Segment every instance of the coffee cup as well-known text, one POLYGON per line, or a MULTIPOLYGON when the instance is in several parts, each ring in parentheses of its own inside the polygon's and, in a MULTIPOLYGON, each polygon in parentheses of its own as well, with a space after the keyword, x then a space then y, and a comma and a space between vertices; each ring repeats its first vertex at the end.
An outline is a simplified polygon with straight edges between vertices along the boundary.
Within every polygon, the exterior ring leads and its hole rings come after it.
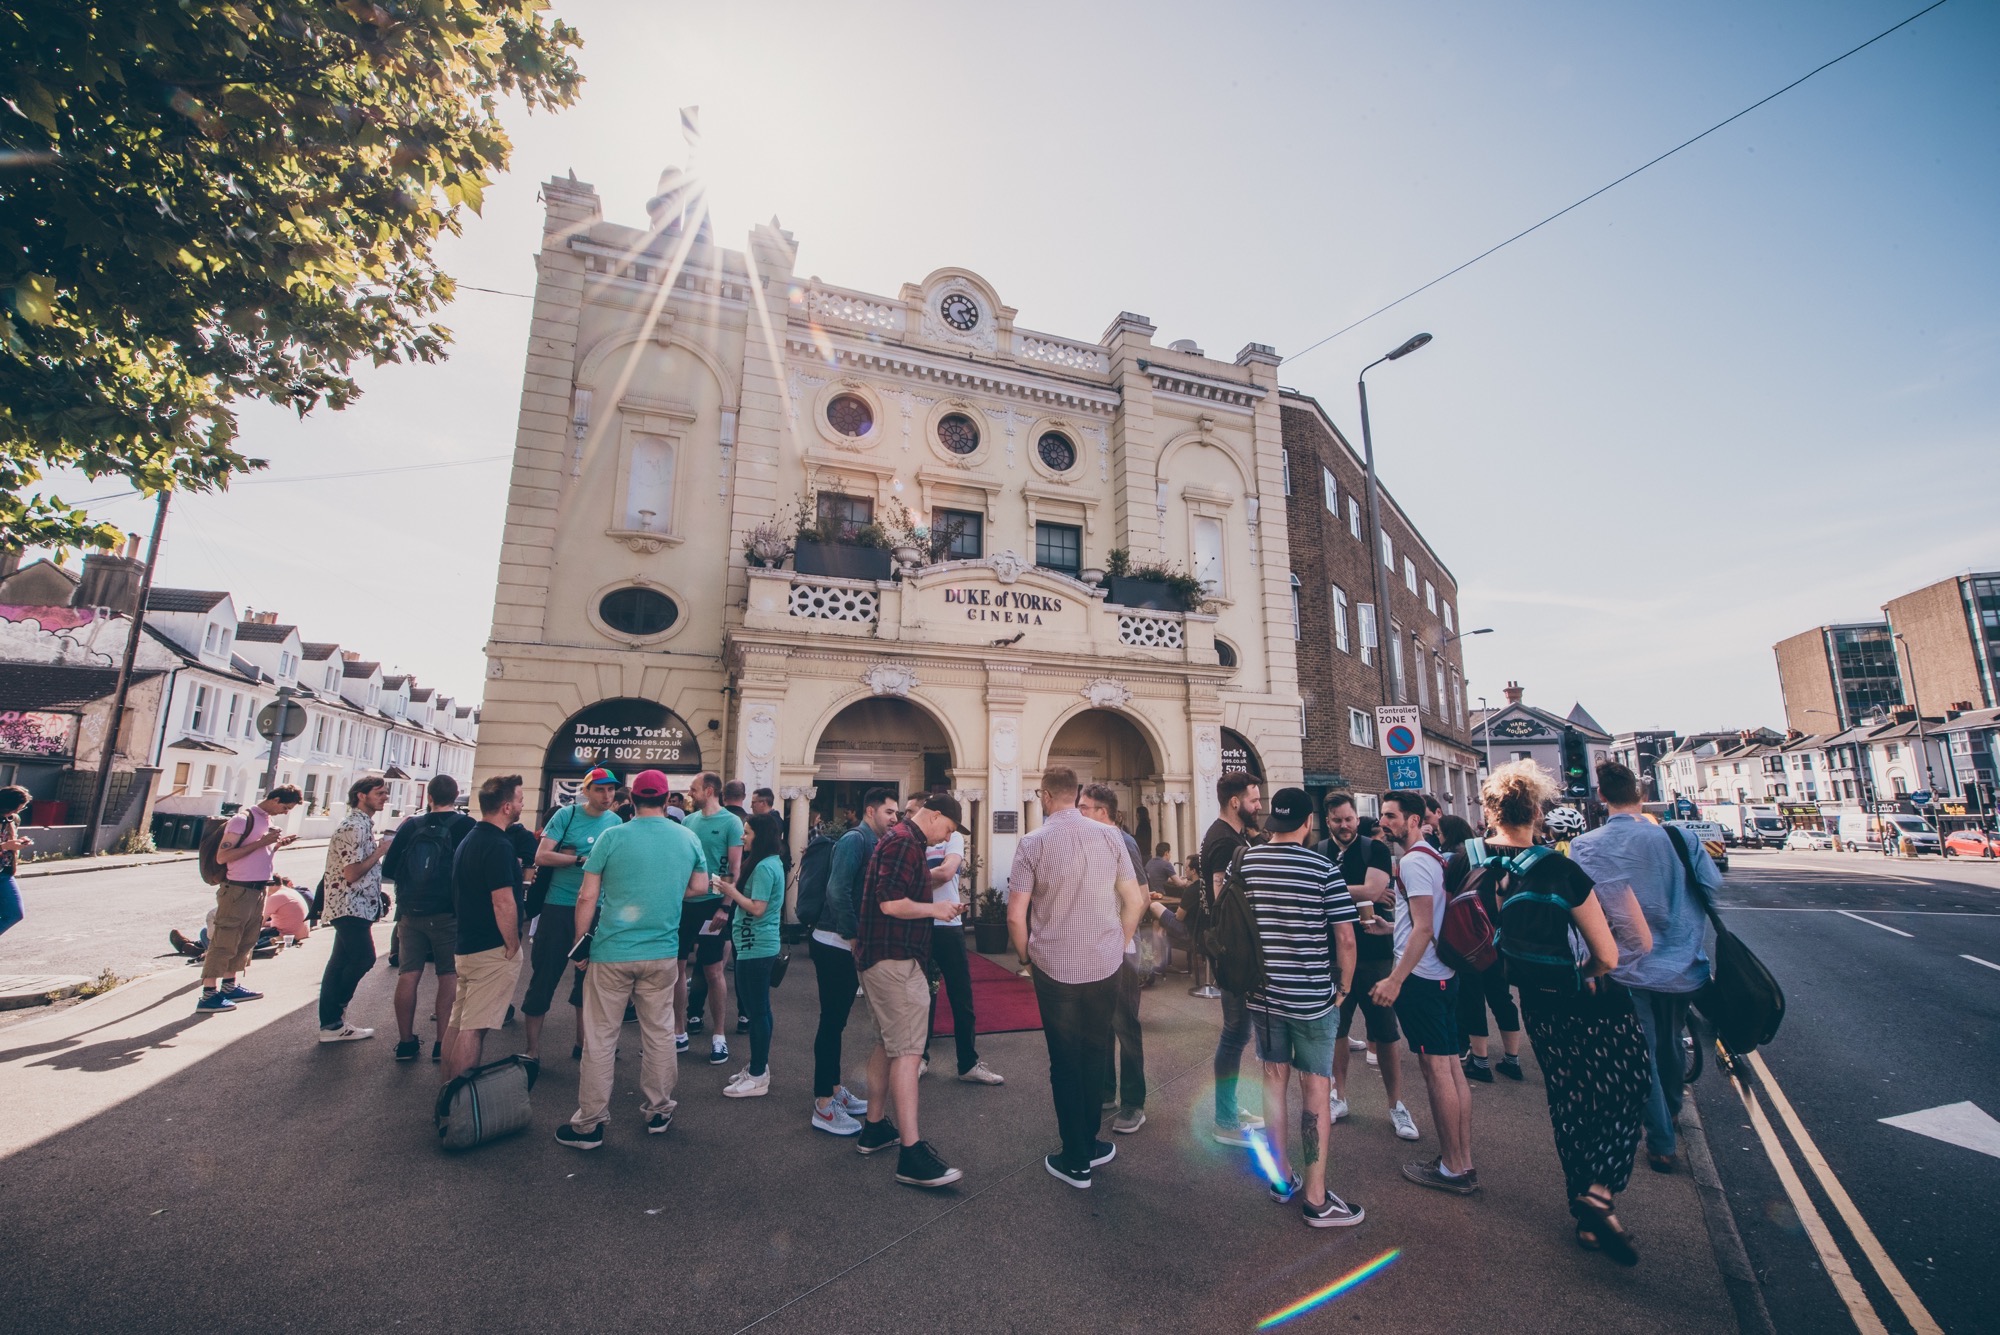
POLYGON ((1357 908, 1360 922, 1364 925, 1372 924, 1375 920, 1375 905, 1367 900, 1357 903, 1357 908))

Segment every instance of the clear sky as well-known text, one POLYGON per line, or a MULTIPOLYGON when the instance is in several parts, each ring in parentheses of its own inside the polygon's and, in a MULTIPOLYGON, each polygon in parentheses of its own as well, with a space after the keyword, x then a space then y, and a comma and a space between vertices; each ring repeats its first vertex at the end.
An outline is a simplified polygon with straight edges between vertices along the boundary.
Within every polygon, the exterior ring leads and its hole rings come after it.
MULTIPOLYGON (((662 165, 686 161, 675 109, 698 103, 719 241, 732 246, 774 213, 800 239, 799 273, 882 293, 949 263, 986 275, 1026 327, 1094 339, 1124 309, 1225 359, 1252 340, 1289 355, 1730 114, 1922 7, 1924 0, 1489 4, 611 3, 559 4, 586 39, 582 101, 561 116, 511 116, 516 159, 447 257, 463 284, 531 291, 540 180, 572 170, 599 189, 609 218, 639 225, 662 165)), ((1370 376, 1381 475, 1462 583, 1463 624, 1496 629, 1465 644, 1471 692, 1495 698, 1509 677, 1558 712, 1579 699, 1609 728, 1780 724, 1772 642, 1819 622, 1873 617, 1883 599, 1970 567, 2000 567, 1996 432, 2000 395, 2000 5, 1956 0, 1604 197, 1280 371, 1283 383, 1316 395, 1358 443, 1353 373, 1418 329, 1436 343, 1370 376)), ((366 372, 358 405, 302 421, 256 406, 242 414, 245 452, 272 459, 271 480, 481 458, 467 466, 348 479, 241 484, 226 496, 178 498, 163 552, 163 582, 221 589, 466 699, 479 694, 528 318, 527 301, 466 291, 446 318, 458 335, 450 364, 366 372)), ((115 523, 143 528, 147 506, 131 500, 101 507, 115 523)))

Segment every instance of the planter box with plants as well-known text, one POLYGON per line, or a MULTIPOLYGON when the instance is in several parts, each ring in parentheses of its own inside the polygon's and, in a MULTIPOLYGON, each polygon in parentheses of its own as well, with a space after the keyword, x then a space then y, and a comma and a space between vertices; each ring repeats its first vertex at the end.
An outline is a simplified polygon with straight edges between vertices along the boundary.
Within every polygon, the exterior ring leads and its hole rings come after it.
POLYGON ((891 577, 893 566, 892 553, 884 548, 856 543, 825 542, 800 536, 793 552, 794 570, 800 574, 864 580, 885 580, 891 577))
POLYGON ((1208 591, 1201 581, 1174 567, 1166 565, 1133 566, 1125 549, 1117 549, 1108 554, 1106 603, 1129 608, 1185 612, 1198 610, 1208 600, 1208 591))

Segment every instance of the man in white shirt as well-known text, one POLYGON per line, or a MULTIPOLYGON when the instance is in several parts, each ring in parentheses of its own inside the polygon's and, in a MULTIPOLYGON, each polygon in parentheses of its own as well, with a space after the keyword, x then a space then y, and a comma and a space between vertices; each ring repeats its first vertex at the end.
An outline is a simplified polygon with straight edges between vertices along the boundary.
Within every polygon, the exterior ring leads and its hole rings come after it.
POLYGON ((1396 964, 1388 977, 1375 985, 1371 993, 1377 1005, 1393 1005, 1409 1049, 1418 1056, 1442 1150, 1435 1162, 1404 1164, 1403 1176, 1418 1184, 1466 1196, 1479 1190, 1470 1152, 1470 1089, 1458 1059, 1461 1046, 1456 1019, 1456 977, 1437 955, 1435 944, 1447 901, 1442 858, 1422 837, 1426 808, 1421 793, 1393 791, 1383 796, 1380 820, 1383 834, 1401 853, 1396 880, 1400 903, 1395 926, 1396 964))
MULTIPOLYGON (((958 1078, 963 1082, 993 1085, 1004 1084, 1004 1079, 984 1063, 977 1053, 975 1039, 975 1011, 962 917, 933 923, 931 960, 939 976, 953 1016, 958 1078)), ((960 887, 965 858, 965 836, 955 828, 945 841, 928 846, 926 854, 927 872, 933 903, 962 903, 960 887)), ((927 1073, 930 1059, 929 1040, 934 1035, 938 993, 933 991, 925 1049, 919 1073, 927 1073)), ((925 796, 917 793, 906 801, 906 814, 923 806, 925 796)))

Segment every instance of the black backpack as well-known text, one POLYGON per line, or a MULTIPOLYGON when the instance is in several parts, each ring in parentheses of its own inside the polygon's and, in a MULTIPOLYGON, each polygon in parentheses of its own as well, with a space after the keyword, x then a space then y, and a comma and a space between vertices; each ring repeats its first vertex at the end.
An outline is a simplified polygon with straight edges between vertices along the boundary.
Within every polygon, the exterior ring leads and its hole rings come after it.
POLYGON ((1220 892, 1216 895, 1199 939, 1202 949, 1214 965, 1215 982, 1225 991, 1245 995, 1263 990, 1268 978, 1255 912, 1242 876, 1242 864, 1247 848, 1238 848, 1229 864, 1220 892))
POLYGON ((791 939, 803 939, 817 925, 824 909, 833 853, 836 841, 823 833, 816 833, 801 854, 795 903, 795 923, 786 925, 784 931, 792 933, 791 939))
POLYGON ((416 820, 406 834, 397 840, 395 880, 407 913, 448 912, 456 904, 452 874, 457 842, 453 837, 454 813, 430 813, 416 820))
POLYGON ((1665 827, 1686 874, 1690 894, 1698 900, 1717 933, 1712 981, 1693 995, 1692 1003, 1726 1051, 1741 1056, 1773 1040, 1785 1015, 1785 1000, 1779 983, 1753 951, 1724 926, 1708 894, 1695 875, 1691 855, 1681 831, 1669 825, 1665 827))

